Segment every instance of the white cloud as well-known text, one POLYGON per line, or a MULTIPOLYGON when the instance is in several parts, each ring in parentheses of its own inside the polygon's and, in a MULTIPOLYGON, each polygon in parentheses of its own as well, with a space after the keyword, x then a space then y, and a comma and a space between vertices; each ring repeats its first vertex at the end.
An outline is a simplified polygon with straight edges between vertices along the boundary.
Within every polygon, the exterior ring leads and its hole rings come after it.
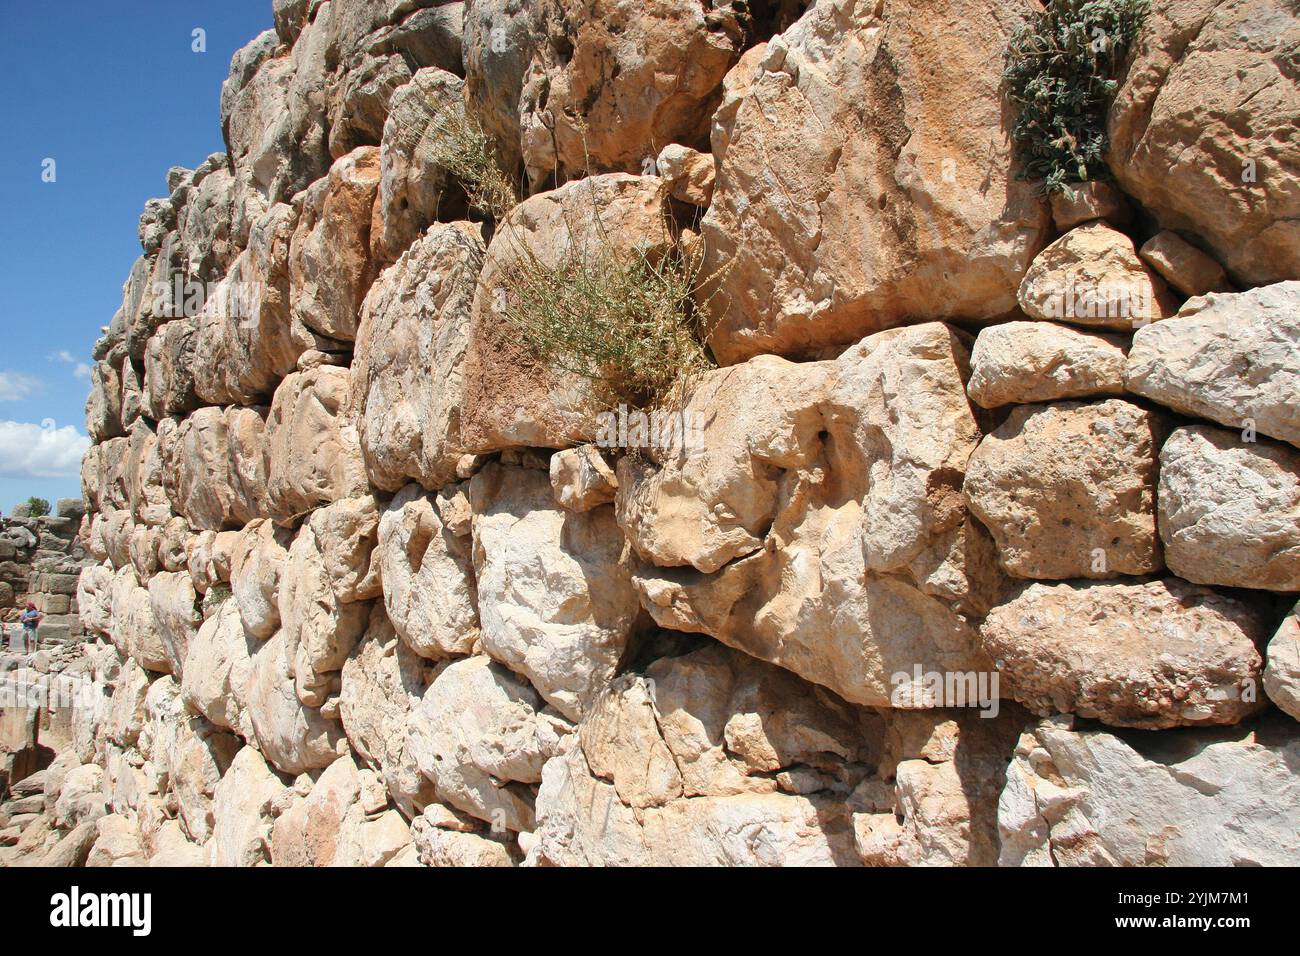
POLYGON ((73 376, 78 379, 90 380, 91 366, 87 363, 80 360, 66 349, 61 349, 48 356, 49 360, 61 362, 73 366, 73 376))
POLYGON ((19 400, 29 397, 37 388, 40 383, 38 379, 21 373, 9 371, 0 371, 0 401, 12 401, 19 400))
POLYGON ((32 479, 69 478, 79 476, 81 459, 91 441, 73 426, 55 427, 53 421, 47 420, 44 427, 31 423, 0 420, 0 477, 32 479))
POLYGON ((73 371, 74 378, 90 380, 91 375, 91 366, 83 362, 78 362, 73 371))
POLYGON ((76 364, 78 360, 67 350, 59 350, 51 356, 51 358, 68 364, 76 364))

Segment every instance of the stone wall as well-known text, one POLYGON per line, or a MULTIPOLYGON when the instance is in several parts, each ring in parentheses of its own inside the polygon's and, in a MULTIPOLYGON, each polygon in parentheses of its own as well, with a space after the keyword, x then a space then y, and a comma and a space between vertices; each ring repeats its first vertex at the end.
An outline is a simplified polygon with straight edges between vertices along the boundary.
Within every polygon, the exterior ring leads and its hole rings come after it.
POLYGON ((82 484, 89 507, 77 601, 91 643, 80 663, 95 689, 73 713, 71 740, 39 780, 43 811, 3 838, 20 862, 251 865, 1044 865, 1297 863, 1300 855, 1300 538, 1300 271, 1295 263, 1297 95, 1286 58, 1298 34, 1294 8, 1274 0, 1171 0, 1144 27, 1111 111, 1113 183, 1085 184, 1049 201, 1015 173, 998 86, 1001 55, 1029 0, 931 0, 699 5, 275 0, 275 26, 235 55, 220 103, 227 152, 168 174, 168 197, 148 202, 122 306, 97 347, 82 484), (613 443, 590 382, 526 356, 496 310, 503 278, 525 258, 558 263, 603 241, 624 252, 702 248, 718 322, 709 343, 721 367, 696 381, 679 412, 700 424, 699 444, 642 448, 626 426, 613 443), (525 195, 498 223, 468 211, 463 187, 429 147, 444 110, 465 109, 492 137, 525 195), (179 281, 206 292, 201 309, 152 294, 179 281), (1228 139, 1254 158, 1259 175, 1245 180, 1228 139))
POLYGON ((89 561, 77 534, 87 507, 80 499, 59 499, 51 515, 32 517, 25 503, 16 506, 8 518, 0 517, 0 616, 7 634, 16 646, 19 615, 29 600, 45 615, 40 628, 41 643, 66 643, 80 639, 85 633, 79 617, 76 592, 80 571, 89 561))

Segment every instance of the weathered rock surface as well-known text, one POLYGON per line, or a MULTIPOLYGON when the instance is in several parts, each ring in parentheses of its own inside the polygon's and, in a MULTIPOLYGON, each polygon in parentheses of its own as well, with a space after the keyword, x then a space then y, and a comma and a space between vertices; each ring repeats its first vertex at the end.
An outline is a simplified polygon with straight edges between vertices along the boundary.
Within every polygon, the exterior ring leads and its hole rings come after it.
POLYGON ((265 437, 265 412, 255 408, 228 408, 206 407, 179 421, 169 419, 160 423, 158 440, 162 466, 162 483, 173 510, 186 518, 193 529, 219 531, 238 528, 266 512, 267 463, 265 437))
POLYGON ((1189 725, 1237 723, 1260 708, 1257 689, 1263 662, 1255 646, 1266 639, 1268 622, 1261 610, 1238 599, 1171 578, 1135 584, 1032 584, 989 614, 982 627, 982 641, 1011 687, 1015 699, 1040 715, 1070 712, 1116 726, 1155 729, 1189 725))
POLYGON ((1170 427, 1165 417, 1123 400, 1113 399, 1095 403, 1067 402, 1016 407, 1000 427, 984 438, 969 460, 963 489, 970 508, 994 536, 1001 564, 1012 576, 1038 579, 1097 578, 1154 573, 1163 567, 1156 530, 1156 477, 1158 451, 1170 427))
POLYGON ((294 775, 327 766, 348 748, 338 720, 325 717, 319 708, 302 704, 295 689, 293 650, 283 630, 256 649, 251 656, 251 669, 247 687, 247 716, 261 752, 271 764, 284 773, 294 775))
POLYGON ((546 471, 490 465, 479 472, 470 483, 470 499, 474 510, 473 541, 482 647, 491 657, 528 678, 543 698, 571 720, 580 717, 585 706, 613 675, 630 638, 639 609, 626 550, 611 506, 575 515, 556 505, 546 471))
POLYGON ((1125 374, 1128 390, 1186 414, 1207 418, 1232 428, 1253 427, 1263 434, 1300 446, 1300 406, 1293 400, 1300 388, 1300 365, 1294 360, 1300 345, 1300 282, 1283 282, 1237 294, 1215 293, 1187 301, 1174 319, 1139 330, 1134 337, 1125 374))
POLYGON ((1199 296, 1215 291, 1229 291, 1224 270, 1215 260, 1187 242, 1173 231, 1164 230, 1145 242, 1139 249, 1139 255, 1149 264, 1170 284, 1184 294, 1190 296, 1199 296))
POLYGON ((350 386, 361 448, 370 481, 383 490, 396 491, 412 479, 434 490, 455 478, 456 463, 462 454, 460 424, 463 411, 463 365, 469 341, 470 310, 485 249, 477 229, 468 223, 434 224, 375 283, 363 305, 350 386))
POLYGON ((1178 734, 1131 733, 1120 736, 1099 730, 1074 729, 1069 717, 1042 721, 1023 736, 1007 773, 1007 785, 1000 800, 998 817, 1002 846, 1000 865, 1081 866, 1199 866, 1284 865, 1300 853, 1300 779, 1294 773, 1300 741, 1276 716, 1238 727, 1189 731, 1178 734))
POLYGON ((1127 342, 1122 336, 1087 332, 1050 322, 1017 322, 1004 323, 981 330, 971 351, 971 373, 966 392, 972 401, 984 408, 1096 396, 1118 396, 1124 393, 1124 376, 1127 342))
POLYGON ((643 605, 664 628, 709 634, 756 657, 784 666, 858 704, 889 705, 892 674, 914 670, 988 671, 991 667, 961 609, 982 615, 1003 585, 987 536, 967 517, 960 488, 965 465, 980 436, 965 394, 966 349, 946 325, 931 323, 871 335, 835 361, 797 365, 771 356, 709 374, 689 398, 683 413, 703 423, 701 452, 664 455, 662 462, 637 469, 625 461, 619 473, 619 522, 644 560, 633 577, 643 605))
POLYGON ((823 346, 848 344, 868 333, 909 320, 956 318, 988 321, 1016 310, 1016 289, 1047 234, 1048 213, 1031 184, 1015 180, 998 93, 1000 63, 1011 35, 1031 7, 1018 2, 874 4, 817 0, 795 25, 774 39, 736 88, 737 103, 723 106, 727 116, 712 137, 718 179, 702 229, 708 252, 703 271, 707 277, 723 267, 715 301, 721 317, 711 343, 721 363, 733 364, 761 352, 809 353, 823 346), (940 118, 961 115, 960 125, 940 118))
POLYGON ((1282 591, 1300 591, 1300 452, 1290 446, 1263 440, 1245 444, 1238 433, 1207 426, 1194 426, 1176 429, 1160 452, 1159 525, 1169 568, 1181 577, 1197 583, 1282 591))
POLYGON ((532 255, 541 267, 552 269, 580 257, 612 253, 625 255, 639 249, 653 261, 673 245, 667 218, 665 183, 657 177, 639 177, 620 173, 595 176, 531 197, 513 208, 498 228, 487 251, 473 303, 470 338, 463 369, 462 441, 467 452, 486 453, 514 446, 563 447, 595 438, 600 405, 588 379, 540 364, 521 342, 519 333, 505 321, 502 311, 509 296, 506 277, 525 266, 532 255))
POLYGON ((1102 221, 1076 227, 1044 249, 1034 260, 1019 288, 1018 299, 1021 309, 1032 318, 1055 320, 1088 327, 1130 329, 1173 315, 1178 305, 1163 280, 1140 259, 1130 238, 1102 221))
POLYGON ((1300 610, 1293 608, 1271 639, 1266 650, 1267 660, 1263 677, 1264 688, 1269 697, 1277 706, 1295 719, 1300 721, 1300 610))
POLYGON ((213 834, 207 845, 209 864, 215 866, 253 866, 269 862, 271 833, 274 820, 288 804, 292 796, 281 777, 270 767, 255 747, 245 746, 239 750, 216 788, 213 803, 213 834))
POLYGON ((1185 230, 1201 237, 1236 278, 1252 285, 1300 277, 1300 165, 1295 147, 1300 111, 1290 56, 1300 35, 1294 8, 1282 0, 1177 0, 1150 11, 1109 113, 1110 166, 1124 190, 1139 200, 1165 228, 1185 230))
POLYGON ((618 677, 579 725, 576 745, 546 765, 537 804, 537 842, 529 861, 558 865, 820 865, 856 863, 851 825, 843 800, 871 771, 871 716, 823 691, 813 691, 792 675, 711 643, 685 656, 660 659, 640 673, 618 677))
POLYGON ((410 485, 397 494, 380 517, 376 555, 382 573, 384 602, 393 627, 407 647, 421 657, 436 658, 468 654, 479 637, 478 597, 470 539, 452 533, 436 509, 434 496, 426 494, 418 485, 410 485))

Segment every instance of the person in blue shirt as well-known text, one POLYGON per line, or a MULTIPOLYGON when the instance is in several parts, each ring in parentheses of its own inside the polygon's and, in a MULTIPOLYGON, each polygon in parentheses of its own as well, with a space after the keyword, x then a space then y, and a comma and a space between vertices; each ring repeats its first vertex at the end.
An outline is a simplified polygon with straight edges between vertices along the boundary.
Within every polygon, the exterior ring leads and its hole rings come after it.
POLYGON ((38 628, 43 616, 36 608, 33 602, 28 602, 19 619, 23 629, 23 642, 24 650, 37 651, 39 647, 38 628))

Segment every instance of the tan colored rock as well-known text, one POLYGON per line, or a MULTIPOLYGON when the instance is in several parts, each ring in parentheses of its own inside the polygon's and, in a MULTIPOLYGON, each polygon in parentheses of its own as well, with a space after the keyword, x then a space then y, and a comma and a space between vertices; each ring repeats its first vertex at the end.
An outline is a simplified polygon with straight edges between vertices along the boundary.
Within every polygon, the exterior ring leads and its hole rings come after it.
POLYGON ((432 780, 440 800, 499 829, 532 830, 534 798, 544 763, 559 751, 562 739, 573 728, 544 706, 542 699, 526 682, 485 656, 475 656, 451 663, 436 676, 409 721, 409 747, 421 771, 432 780))
POLYGON ((1058 231, 1064 232, 1084 223, 1095 220, 1105 220, 1112 226, 1121 227, 1127 224, 1131 211, 1122 193, 1108 182, 1094 181, 1066 184, 1063 189, 1052 194, 1050 199, 1053 222, 1058 231))
POLYGON ((232 554, 240 533, 233 531, 215 532, 201 531, 194 535, 187 547, 187 565, 197 591, 206 594, 212 586, 226 583, 230 581, 232 554))
POLYGON ((256 748, 247 745, 239 750, 216 788, 213 801, 213 830, 211 839, 206 844, 209 864, 215 866, 254 866, 270 862, 270 846, 272 827, 275 819, 289 803, 291 794, 281 777, 268 765, 256 748))
POLYGON ((194 640, 202 623, 202 615, 198 608, 198 597, 191 577, 186 571, 159 573, 149 579, 147 589, 154 622, 168 662, 168 671, 179 679, 182 674, 190 643, 194 640))
POLYGON ((76 599, 81 621, 88 634, 108 637, 113 626, 112 609, 112 595, 114 576, 111 566, 106 564, 97 564, 83 567, 79 574, 76 599))
POLYGON ((192 411, 200 405, 194 384, 195 369, 198 362, 198 317, 181 317, 163 324, 148 341, 146 353, 142 400, 144 413, 158 421, 171 415, 183 415, 192 411))
POLYGON ((641 673, 620 676, 584 717, 576 746, 546 764, 537 804, 538 825, 530 862, 563 865, 856 865, 846 797, 870 773, 875 757, 871 742, 880 732, 868 714, 822 691, 814 691, 793 675, 711 643, 689 654, 658 659, 641 673))
POLYGON ((666 215, 666 189, 661 179, 619 173, 590 177, 532 197, 514 207, 497 229, 487 251, 473 305, 470 339, 463 369, 464 392, 460 431, 465 451, 487 453, 514 446, 565 447, 596 437, 598 404, 591 382, 574 374, 542 366, 527 350, 518 333, 501 318, 504 279, 532 254, 543 267, 554 268, 573 257, 601 255, 607 246, 618 255, 642 249, 651 259, 666 252, 673 244, 666 215))
POLYGON ((304 705, 295 691, 294 652, 282 630, 253 651, 247 690, 247 716, 261 752, 271 764, 284 773, 295 774, 327 766, 348 748, 339 722, 326 717, 319 708, 304 705))
POLYGON ((576 448, 557 451, 550 459, 550 477, 555 499, 563 508, 580 513, 614 501, 618 485, 614 471, 594 445, 583 445, 576 448))
POLYGON ((454 74, 435 67, 427 67, 416 72, 408 83, 393 92, 383 130, 380 151, 380 178, 377 211, 379 221, 371 237, 372 254, 378 262, 394 262, 436 221, 442 208, 454 208, 457 200, 446 170, 434 161, 436 140, 441 127, 435 120, 441 111, 462 108, 464 82, 454 74))
POLYGON ((1014 407, 1006 421, 980 443, 968 462, 964 490, 970 509, 994 536, 1002 566, 1014 577, 1046 579, 1101 578, 1152 573, 1164 568, 1156 532, 1157 453, 1172 424, 1163 416, 1117 398, 1094 403, 1069 402, 1014 407))
POLYGON ((192 538, 188 523, 182 516, 171 516, 160 529, 157 547, 159 564, 162 569, 171 572, 187 570, 189 545, 192 538))
POLYGON ((335 161, 327 177, 313 184, 306 194, 290 248, 289 267, 293 319, 312 332, 336 340, 351 341, 356 337, 362 302, 378 271, 370 256, 371 217, 379 187, 380 163, 378 147, 363 146, 335 161))
POLYGON ((363 305, 351 376, 351 398, 367 473, 373 485, 394 492, 412 478, 429 488, 437 488, 456 478, 455 466, 462 453, 460 434, 463 398, 462 368, 469 339, 470 310, 485 249, 477 228, 468 223, 435 224, 377 279, 363 305))
POLYGON ((1267 646, 1267 660, 1263 675, 1263 685, 1268 696, 1275 705, 1295 719, 1300 721, 1300 610, 1294 608, 1286 616, 1267 646))
POLYGON ((395 496, 380 518, 376 556, 382 571, 384 604, 394 629, 407 647, 422 657, 435 658, 468 654, 479 637, 478 597, 470 541, 451 533, 434 506, 435 498, 412 483, 395 496))
POLYGON ((171 667, 166 648, 153 613, 149 590, 141 585, 134 566, 124 566, 115 573, 111 591, 112 622, 111 639, 122 655, 131 659, 147 670, 166 674, 171 667))
POLYGON ((1092 222, 1071 230, 1042 251, 1032 263, 1019 288, 1018 299, 1021 309, 1032 318, 1054 320, 1087 327, 1128 330, 1174 315, 1178 303, 1161 278, 1138 257, 1130 238, 1103 222, 1092 222))
POLYGON ((1230 291, 1223 268, 1216 261, 1172 231, 1165 230, 1148 239, 1139 249, 1139 255, 1169 283, 1184 294, 1190 296, 1199 296, 1214 291, 1230 291))
POLYGON ((1283 591, 1300 591, 1300 452, 1287 445, 1268 441, 1242 442, 1240 434, 1208 426, 1191 426, 1175 430, 1160 452, 1159 525, 1167 562, 1174 573, 1195 583, 1283 591))
POLYGON ((94 443, 124 435, 121 410, 122 391, 120 366, 114 366, 106 362, 100 361, 91 366, 91 385, 85 408, 87 433, 94 443))
POLYGON ((145 864, 146 859, 138 827, 126 817, 118 814, 111 814, 96 821, 97 836, 84 865, 90 867, 140 866, 145 864))
POLYGON ((395 811, 377 814, 375 819, 368 819, 363 803, 364 771, 360 773, 351 755, 344 755, 329 765, 315 782, 307 796, 295 800, 273 823, 271 838, 271 862, 277 866, 381 866, 411 840, 405 823, 395 811))
POLYGON ((1174 0, 1147 16, 1110 110, 1108 164, 1124 190, 1141 202, 1165 229, 1178 229, 1200 238, 1238 280, 1251 285, 1300 278, 1300 170, 1294 131, 1300 126, 1300 97, 1296 93, 1290 57, 1300 36, 1293 6, 1280 0, 1229 3, 1218 0, 1174 0))
POLYGON ((376 607, 372 612, 367 631, 342 667, 339 703, 341 720, 352 749, 358 757, 382 776, 392 801, 405 814, 414 819, 434 798, 433 783, 422 775, 409 743, 408 718, 418 705, 434 674, 430 667, 398 637, 382 608, 376 607))
POLYGON ((371 555, 377 539, 378 510, 372 497, 340 501, 312 513, 290 545, 279 581, 278 604, 281 627, 278 637, 284 641, 297 696, 307 707, 320 707, 338 687, 338 672, 365 628, 371 610, 364 599, 378 593, 378 577, 371 574, 371 555))
POLYGON ((1300 446, 1300 407, 1293 399, 1300 390, 1300 365, 1294 357, 1300 345, 1300 282, 1284 282, 1237 294, 1215 293, 1187 301, 1174 320, 1143 329, 1134 336, 1126 371, 1126 385, 1130 391, 1183 413, 1210 419, 1231 428, 1248 429, 1300 446))
POLYGON ((855 844, 864 864, 875 866, 995 866, 999 853, 997 818, 999 798, 1005 783, 1005 770, 1024 722, 1024 713, 1013 706, 993 720, 985 713, 892 711, 886 716, 886 752, 880 765, 881 782, 867 781, 855 794, 870 807, 853 818, 855 844))
POLYGON ((238 606, 245 631, 252 637, 262 640, 268 639, 279 629, 281 621, 278 600, 282 572, 288 556, 288 548, 293 536, 287 529, 278 528, 269 519, 254 519, 237 533, 229 554, 228 578, 233 599, 238 606))
POLYGON ((1236 723, 1258 710, 1257 688, 1263 663, 1255 644, 1267 636, 1263 612, 1229 596, 1173 578, 1142 583, 1032 584, 988 615, 981 634, 989 654, 997 660, 1016 700, 1040 715, 1070 712, 1115 726, 1154 729, 1181 726, 1236 723))
POLYGON ((471 480, 470 497, 473 508, 474 561, 482 647, 491 657, 526 677, 549 703, 570 719, 578 719, 587 703, 613 675, 630 639, 639 608, 624 543, 612 507, 605 507, 581 514, 568 513, 555 503, 546 471, 493 465, 486 467, 471 480))
POLYGON ((966 388, 970 399, 983 408, 1085 397, 1122 395, 1127 342, 1122 336, 1086 332, 1052 322, 1008 322, 981 330, 971 351, 971 376, 966 388))
POLYGON ((445 829, 429 822, 424 815, 413 820, 411 827, 413 841, 423 865, 431 867, 509 867, 515 864, 504 841, 489 835, 445 829))
POLYGON ((905 7, 817 0, 796 24, 769 42, 759 62, 724 100, 722 122, 715 121, 713 151, 718 170, 713 200, 701 226, 707 252, 702 274, 721 272, 713 304, 721 317, 711 343, 722 364, 733 364, 760 353, 809 354, 906 321, 952 318, 986 321, 1015 311, 1016 289, 1047 234, 1048 211, 1030 183, 1016 181, 999 98, 1000 66, 1009 39, 1031 7, 1016 0, 987 3, 914 2, 905 7))
POLYGON ((348 370, 320 365, 309 370, 288 375, 278 387, 266 423, 266 450, 268 462, 267 497, 270 515, 282 524, 292 524, 297 517, 320 505, 365 493, 367 489, 357 432, 344 409, 348 386, 348 370))
POLYGON ((290 246, 297 218, 293 207, 279 202, 253 223, 247 249, 235 260, 226 276, 212 288, 197 319, 194 373, 194 391, 206 404, 252 404, 268 400, 279 380, 291 370, 309 341, 295 334, 290 322, 290 246))
POLYGON ((655 164, 657 174, 671 184, 671 193, 674 198, 693 205, 707 208, 711 202, 715 179, 715 169, 712 155, 675 143, 662 147, 655 164))
POLYGON ((1144 742, 1099 730, 1074 727, 1070 717, 1042 721, 1021 738, 999 806, 1002 866, 1283 866, 1300 851, 1300 782, 1293 771, 1300 747, 1292 729, 1275 716, 1236 727, 1199 729, 1144 742))
POLYGON ((235 732, 246 739, 252 737, 253 729, 248 719, 248 685, 252 671, 252 654, 256 642, 246 634, 240 616, 238 604, 228 597, 203 623, 189 646, 181 686, 181 693, 186 702, 215 725, 235 732))
POLYGON ((236 528, 266 513, 267 469, 264 409, 230 407, 226 409, 205 406, 181 421, 170 419, 160 423, 158 440, 162 471, 161 480, 173 511, 185 517, 193 529, 219 531, 236 528))
POLYGON ((767 356, 705 376, 683 411, 704 424, 698 451, 663 455, 658 467, 620 467, 619 520, 633 547, 660 567, 640 566, 633 577, 643 605, 663 628, 708 634, 753 656, 778 664, 857 703, 888 706, 896 694, 891 675, 933 670, 987 672, 991 667, 963 614, 983 615, 1004 585, 987 536, 967 515, 959 486, 980 433, 965 397, 966 352, 955 334, 943 324, 932 323, 870 335, 834 362, 799 364, 767 356))

